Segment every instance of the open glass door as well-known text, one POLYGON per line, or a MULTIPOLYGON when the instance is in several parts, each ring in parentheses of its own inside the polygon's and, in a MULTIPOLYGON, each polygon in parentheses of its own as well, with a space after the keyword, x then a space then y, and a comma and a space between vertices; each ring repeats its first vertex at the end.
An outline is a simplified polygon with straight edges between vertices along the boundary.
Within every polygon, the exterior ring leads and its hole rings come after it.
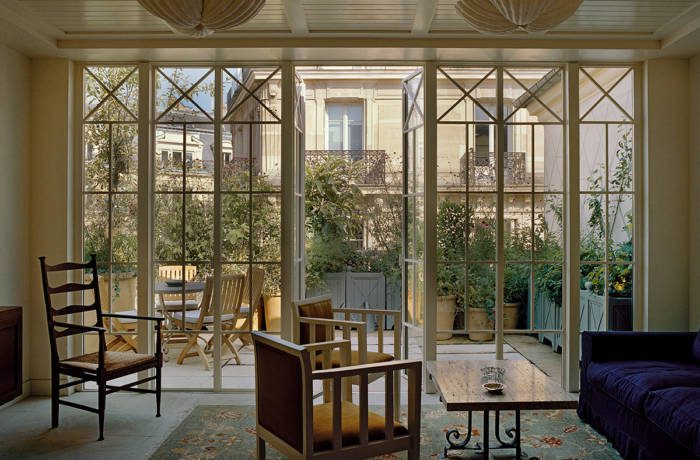
POLYGON ((304 191, 306 157, 305 152, 305 125, 306 111, 304 94, 305 90, 304 82, 299 73, 295 71, 294 139, 294 249, 293 258, 294 262, 292 298, 299 299, 305 297, 305 189, 304 191))
POLYGON ((423 358, 425 309, 424 288, 424 198, 425 194, 424 171, 424 119, 423 70, 421 69, 402 80, 403 116, 403 222, 403 280, 404 356, 408 358, 423 358))

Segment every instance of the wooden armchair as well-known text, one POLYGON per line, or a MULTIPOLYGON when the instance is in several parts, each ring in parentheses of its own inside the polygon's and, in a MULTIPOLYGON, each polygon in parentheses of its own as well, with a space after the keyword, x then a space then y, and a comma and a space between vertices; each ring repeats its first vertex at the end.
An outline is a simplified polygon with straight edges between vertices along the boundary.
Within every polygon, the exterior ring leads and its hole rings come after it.
MULTIPOLYGON (((395 310, 339 308, 332 308, 331 296, 321 296, 293 302, 293 341, 300 345, 335 339, 335 328, 341 328, 343 340, 351 340, 353 330, 357 330, 357 348, 351 351, 350 365, 373 364, 401 359, 401 327, 401 312, 395 310), (367 340, 367 318, 372 315, 377 318, 377 351, 369 351, 367 340), (393 344, 391 353, 385 353, 385 346, 383 325, 385 317, 392 317, 394 326, 393 335, 393 344), (345 319, 341 320, 334 319, 334 314, 342 314, 345 319), (352 315, 360 316, 361 321, 350 321, 352 315)), ((398 411, 399 378, 397 374, 393 380, 396 402, 393 407, 398 411)), ((333 351, 331 358, 332 367, 337 367, 341 365, 338 351, 333 351)), ((316 368, 322 368, 321 357, 315 356, 316 368)), ((380 378, 382 374, 370 375, 370 382, 380 378)), ((353 378, 352 385, 360 385, 359 379, 353 378)), ((328 393, 327 383, 324 387, 324 394, 328 393)), ((352 390, 349 386, 347 391, 352 390)))
POLYGON ((258 332, 253 332, 256 366, 256 417, 257 459, 264 459, 267 442, 291 459, 351 459, 371 457, 406 450, 410 460, 419 459, 422 363, 418 359, 316 370, 313 354, 320 352, 327 364, 330 360, 330 351, 336 352, 344 365, 349 356, 349 341, 344 340, 298 345, 258 332), (394 416, 396 401, 392 383, 395 373, 406 370, 408 375, 408 410, 407 423, 403 424, 394 416), (369 376, 381 373, 386 378, 385 415, 377 414, 368 410, 368 394, 369 376), (331 402, 313 405, 313 383, 317 380, 330 380, 332 391, 331 402), (353 404, 342 389, 346 379, 356 379, 360 382, 359 405, 353 404))
POLYGON ((105 408, 107 394, 123 390, 141 393, 152 393, 156 395, 156 416, 160 417, 162 355, 161 346, 161 328, 162 318, 131 315, 102 313, 95 254, 88 263, 75 263, 69 262, 53 265, 46 264, 45 257, 40 257, 42 280, 47 319, 51 356, 52 392, 52 427, 58 427, 60 404, 99 414, 99 440, 103 439, 105 408), (104 318, 124 318, 154 321, 157 335, 156 351, 153 355, 128 352, 108 351, 105 338, 106 329, 102 327, 104 318), (59 338, 97 332, 99 341, 98 351, 62 359, 59 356, 57 342, 59 338), (60 399, 59 395, 60 389, 84 383, 90 381, 96 382, 98 389, 98 409, 88 406, 60 399), (92 278, 89 283, 67 283, 50 287, 48 273, 78 271, 78 279, 82 279, 82 272, 86 270, 91 270, 92 278), (69 293, 86 294, 92 291, 93 301, 91 305, 73 304, 58 308, 53 306, 52 295, 69 293), (155 369, 155 375, 121 386, 108 385, 107 381, 150 369, 155 369), (57 321, 56 317, 81 313, 92 314, 96 321, 93 326, 57 321), (137 387, 154 379, 156 383, 156 390, 137 387), (60 383, 60 374, 76 378, 65 383, 60 383))

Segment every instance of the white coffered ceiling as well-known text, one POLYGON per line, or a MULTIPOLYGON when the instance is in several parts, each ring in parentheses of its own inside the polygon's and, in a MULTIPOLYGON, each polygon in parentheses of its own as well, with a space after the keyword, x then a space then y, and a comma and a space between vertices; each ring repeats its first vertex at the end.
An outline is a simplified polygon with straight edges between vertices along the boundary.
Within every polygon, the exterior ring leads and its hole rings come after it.
MULTIPOLYGON (((0 0, 0 21, 18 29, 17 34, 41 43, 47 50, 53 46, 57 50, 191 48, 207 49, 238 48, 359 48, 382 47, 436 49, 444 48, 537 49, 586 49, 659 50, 675 48, 675 54, 700 52, 700 4, 700 0, 585 0, 573 16, 553 30, 541 35, 514 34, 496 37, 483 35, 471 29, 456 12, 454 6, 457 0, 268 0, 259 14, 249 22, 235 29, 196 41, 173 33, 163 21, 144 10, 136 0, 0 0)), ((0 31, 0 40, 8 41, 12 34, 0 31)))

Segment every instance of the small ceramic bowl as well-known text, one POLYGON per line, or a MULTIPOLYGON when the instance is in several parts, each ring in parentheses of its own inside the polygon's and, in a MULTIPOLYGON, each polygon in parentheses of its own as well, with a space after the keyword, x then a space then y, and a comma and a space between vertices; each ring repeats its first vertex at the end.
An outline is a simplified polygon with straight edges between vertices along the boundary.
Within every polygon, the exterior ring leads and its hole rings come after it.
POLYGON ((489 383, 484 383, 482 386, 483 389, 492 394, 498 394, 502 393, 505 386, 504 384, 497 382, 487 382, 489 383))

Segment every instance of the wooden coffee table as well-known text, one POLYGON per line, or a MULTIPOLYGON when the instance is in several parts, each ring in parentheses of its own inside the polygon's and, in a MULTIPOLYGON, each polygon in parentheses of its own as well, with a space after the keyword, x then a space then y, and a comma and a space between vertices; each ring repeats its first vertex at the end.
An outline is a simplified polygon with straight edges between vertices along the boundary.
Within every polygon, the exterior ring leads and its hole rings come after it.
POLYGON ((448 450, 473 450, 487 458, 491 449, 515 449, 516 458, 522 458, 520 427, 520 410, 531 410, 576 409, 578 402, 577 395, 569 393, 527 360, 480 360, 476 361, 431 361, 427 363, 428 376, 434 383, 447 411, 468 411, 468 428, 465 439, 461 440, 458 430, 454 429, 446 433, 447 444, 443 452, 446 458, 448 450), (489 394, 482 387, 482 368, 491 366, 505 369, 503 382, 505 386, 502 394, 489 394), (484 423, 483 434, 483 445, 479 443, 469 446, 471 438, 473 411, 482 411, 484 423), (500 425, 500 411, 515 411, 515 426, 504 430, 505 439, 501 436, 500 425), (489 411, 495 411, 495 424, 494 428, 497 444, 491 446, 489 435, 489 411))

